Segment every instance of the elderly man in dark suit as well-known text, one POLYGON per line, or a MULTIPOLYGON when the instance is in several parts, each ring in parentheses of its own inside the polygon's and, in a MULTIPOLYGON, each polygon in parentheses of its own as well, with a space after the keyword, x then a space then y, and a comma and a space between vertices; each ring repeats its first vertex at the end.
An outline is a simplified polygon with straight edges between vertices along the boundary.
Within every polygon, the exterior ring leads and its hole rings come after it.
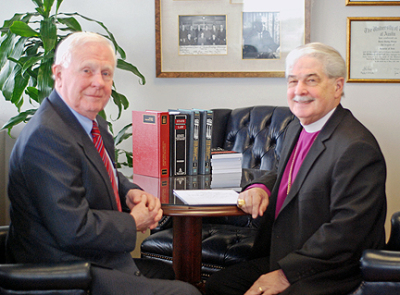
POLYGON ((385 245, 384 225, 386 216, 386 199, 385 192, 386 170, 384 158, 374 137, 352 114, 340 104, 343 91, 346 68, 344 60, 335 49, 320 43, 310 43, 293 50, 286 59, 287 97, 290 109, 297 118, 288 127, 277 173, 272 172, 255 181, 243 190, 238 199, 238 205, 246 212, 260 218, 260 230, 253 249, 255 259, 218 272, 207 281, 207 294, 229 295, 242 294, 250 295, 261 294, 335 295, 348 294, 357 288, 361 282, 359 260, 364 249, 379 249, 385 245))
POLYGON ((16 262, 33 263, 85 260, 92 263, 92 294, 141 294, 183 294, 200 294, 192 285, 178 281, 147 278, 161 272, 158 277, 163 277, 164 268, 143 271, 145 264, 141 262, 142 269, 138 268, 129 253, 136 247, 136 232, 154 228, 162 216, 160 201, 128 180, 114 168, 114 147, 112 135, 107 132, 107 122, 97 115, 105 106, 110 98, 116 61, 113 45, 105 38, 95 33, 74 33, 63 41, 58 48, 52 70, 55 78, 55 90, 44 100, 34 116, 23 129, 17 140, 10 159, 9 186, 11 224, 8 238, 7 249, 16 262))

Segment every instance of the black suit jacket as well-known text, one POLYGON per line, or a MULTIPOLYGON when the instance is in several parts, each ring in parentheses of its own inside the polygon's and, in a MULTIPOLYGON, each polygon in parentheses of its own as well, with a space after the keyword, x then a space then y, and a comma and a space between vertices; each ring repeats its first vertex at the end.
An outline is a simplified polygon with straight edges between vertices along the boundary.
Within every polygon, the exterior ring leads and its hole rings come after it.
POLYGON ((289 125, 286 135, 285 144, 277 174, 270 173, 255 182, 265 184, 271 191, 270 204, 261 220, 261 226, 254 248, 254 256, 270 256, 270 270, 282 269, 292 285, 283 294, 347 294, 361 283, 359 260, 364 249, 374 249, 383 248, 385 241, 384 225, 386 216, 386 197, 385 192, 386 170, 384 158, 374 137, 350 112, 339 105, 331 117, 320 132, 304 161, 278 216, 275 221, 275 207, 279 184, 291 153, 302 129, 297 118, 289 125))
MULTIPOLYGON (((70 110, 54 90, 48 99, 44 100, 33 118, 29 121, 20 134, 11 155, 10 164, 8 193, 11 201, 11 222, 8 240, 8 250, 16 262, 55 262, 77 260, 84 260, 106 267, 113 267, 122 260, 131 258, 129 254, 135 247, 136 239, 136 227, 134 219, 127 213, 118 212, 113 190, 105 167, 91 139, 70 110)), ((105 147, 113 160, 114 158, 114 145, 112 136, 108 133, 106 121, 98 116, 99 128, 102 135, 105 147)), ((123 208, 127 210, 125 196, 129 189, 140 188, 129 181, 118 172, 119 192, 123 208)))

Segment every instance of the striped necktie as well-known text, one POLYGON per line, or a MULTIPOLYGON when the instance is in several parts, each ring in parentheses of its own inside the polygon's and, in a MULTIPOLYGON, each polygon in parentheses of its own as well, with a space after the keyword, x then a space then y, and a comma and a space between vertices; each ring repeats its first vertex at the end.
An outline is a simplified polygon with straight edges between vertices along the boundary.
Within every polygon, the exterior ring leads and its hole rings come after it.
POLYGON ((119 196, 118 189, 113 169, 113 167, 104 147, 103 141, 97 124, 94 120, 93 123, 93 127, 91 132, 93 140, 93 142, 101 157, 106 168, 112 185, 118 208, 118 209, 121 213, 122 209, 121 204, 119 196))

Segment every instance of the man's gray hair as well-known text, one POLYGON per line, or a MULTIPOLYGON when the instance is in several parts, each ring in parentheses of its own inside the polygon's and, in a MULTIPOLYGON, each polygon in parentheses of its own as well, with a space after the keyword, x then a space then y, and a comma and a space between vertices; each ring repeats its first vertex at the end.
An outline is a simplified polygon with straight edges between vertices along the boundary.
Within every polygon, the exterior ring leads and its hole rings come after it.
POLYGON ((54 64, 63 66, 64 68, 68 67, 71 61, 71 56, 74 50, 79 46, 83 46, 87 43, 95 42, 104 44, 110 47, 110 51, 114 53, 114 66, 116 66, 117 59, 115 53, 114 45, 110 40, 96 33, 88 32, 75 32, 67 37, 59 43, 55 53, 54 64))
POLYGON ((315 42, 303 45, 296 48, 289 53, 286 59, 286 78, 289 75, 293 67, 298 60, 302 57, 307 56, 315 58, 320 61, 323 65, 325 70, 325 74, 330 78, 339 78, 341 77, 346 78, 346 66, 345 62, 343 58, 337 50, 330 46, 326 45, 322 43, 315 42))

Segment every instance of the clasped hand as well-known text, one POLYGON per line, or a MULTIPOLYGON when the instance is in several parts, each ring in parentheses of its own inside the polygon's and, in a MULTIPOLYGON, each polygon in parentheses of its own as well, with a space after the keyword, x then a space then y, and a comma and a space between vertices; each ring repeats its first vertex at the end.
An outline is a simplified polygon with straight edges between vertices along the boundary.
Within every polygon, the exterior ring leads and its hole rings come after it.
POLYGON ((135 189, 130 189, 126 197, 126 202, 131 211, 130 214, 135 220, 137 231, 145 232, 148 228, 153 229, 157 226, 160 219, 162 218, 163 212, 161 208, 161 204, 159 199, 148 193, 141 190, 135 189))
POLYGON ((252 188, 244 191, 239 194, 238 199, 240 199, 244 200, 244 204, 239 207, 245 212, 252 215, 253 219, 263 215, 269 203, 269 197, 266 191, 261 188, 255 187, 257 188, 252 188))

